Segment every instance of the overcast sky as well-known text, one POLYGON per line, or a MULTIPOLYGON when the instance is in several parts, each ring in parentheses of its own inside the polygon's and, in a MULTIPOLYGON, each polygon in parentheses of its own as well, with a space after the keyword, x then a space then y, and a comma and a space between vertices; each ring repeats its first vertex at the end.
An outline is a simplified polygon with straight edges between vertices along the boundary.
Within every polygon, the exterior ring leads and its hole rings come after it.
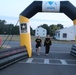
MULTIPOLYGON (((2 20, 6 20, 8 24, 9 23, 16 24, 17 20, 19 19, 19 15, 25 8, 31 4, 34 0, 0 0, 0 19, 2 20)), ((73 22, 63 13, 37 13, 37 14, 33 16, 30 20, 30 24, 33 29, 34 29, 39 25, 44 24, 44 23, 49 25, 54 24, 62 24, 65 26, 63 27, 68 27, 73 25, 73 22)), ((75 6, 76 6, 76 0, 68 0, 75 6)), ((41 0, 44 1, 61 1, 59 0, 41 0)))

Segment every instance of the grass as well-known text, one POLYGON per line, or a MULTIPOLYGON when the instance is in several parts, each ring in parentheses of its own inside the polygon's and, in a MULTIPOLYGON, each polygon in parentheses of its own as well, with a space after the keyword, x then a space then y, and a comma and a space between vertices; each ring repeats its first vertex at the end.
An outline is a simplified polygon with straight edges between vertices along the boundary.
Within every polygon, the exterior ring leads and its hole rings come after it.
MULTIPOLYGON (((52 40, 52 43, 56 43, 67 44, 76 44, 76 42, 74 41, 59 41, 54 39, 50 39, 52 40)), ((7 40, 9 41, 11 38, 12 37, 12 41, 20 41, 20 36, 18 35, 13 35, 13 38, 11 35, 10 35, 7 40)), ((0 39, 1 37, 3 42, 7 37, 9 35, 0 35, 0 39)), ((31 41, 34 42, 35 42, 36 37, 35 36, 31 36, 31 41)), ((4 49, 5 47, 6 49, 6 46, 1 47, 3 48, 0 47, 0 50, 4 49)), ((45 38, 43 37, 42 37, 41 38, 43 43, 45 38)), ((9 46, 7 47, 9 48, 11 47, 9 46)))
MULTIPOLYGON (((55 43, 65 43, 63 44, 67 43, 76 44, 76 42, 75 41, 71 41, 61 40, 56 40, 51 38, 52 42, 55 43)), ((31 36, 32 41, 35 41, 36 37, 35 36, 31 36)), ((42 37, 41 38, 44 43, 44 39, 46 38, 42 37)))
POLYGON ((6 38, 7 38, 7 40, 10 40, 11 38, 12 37, 12 41, 19 41, 20 40, 20 36, 19 35, 14 35, 12 36, 12 35, 9 35, 9 38, 8 35, 0 35, 1 38, 2 38, 2 40, 6 40, 6 38), (8 38, 7 37, 8 37, 8 38))
MULTIPOLYGON (((12 35, 10 35, 7 40, 10 40, 12 36, 12 41, 20 41, 20 36, 18 35, 13 35, 13 38, 12 35)), ((74 41, 60 41, 53 39, 51 39, 53 43, 70 43, 75 44, 76 42, 74 41)), ((8 35, 0 35, 0 37, 3 39, 1 40, 5 40, 6 39, 8 35)), ((35 36, 31 36, 31 41, 34 42, 36 38, 35 36)), ((46 38, 42 37, 41 38, 44 43, 44 39, 46 38)))

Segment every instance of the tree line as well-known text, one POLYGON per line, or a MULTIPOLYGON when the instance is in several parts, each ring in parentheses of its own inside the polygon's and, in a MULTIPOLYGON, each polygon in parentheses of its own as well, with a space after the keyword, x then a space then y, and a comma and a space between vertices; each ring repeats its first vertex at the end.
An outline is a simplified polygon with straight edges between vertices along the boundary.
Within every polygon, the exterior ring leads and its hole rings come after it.
POLYGON ((53 24, 49 26, 46 24, 44 24, 37 27, 42 27, 46 29, 47 31, 47 36, 49 33, 50 36, 54 36, 56 30, 63 29, 64 28, 62 24, 56 24, 58 25, 53 24))
MULTIPOLYGON (((0 34, 9 35, 19 35, 19 26, 15 26, 14 24, 6 24, 6 21, 4 20, 0 20, 0 34)), ((40 25, 37 27, 42 27, 46 29, 47 30, 47 34, 52 35, 50 36, 54 36, 54 34, 56 30, 64 28, 62 24, 56 24, 58 25, 53 24, 49 26, 47 25, 49 24, 42 24, 44 25, 40 25)), ((35 35, 35 31, 31 26, 30 28, 31 33, 30 31, 31 36, 32 35, 35 35)))
POLYGON ((19 26, 14 26, 14 24, 6 24, 6 21, 4 20, 0 20, 0 34, 9 35, 19 35, 19 26))
MULTIPOLYGON (((61 29, 63 29, 64 28, 62 24, 56 24, 58 25, 53 24, 49 26, 46 24, 42 24, 44 25, 40 25, 37 27, 41 27, 47 30, 47 36, 49 33, 50 36, 54 36, 55 35, 55 31, 61 29)), ((31 35, 35 35, 35 29, 34 31, 31 27, 31 35)))

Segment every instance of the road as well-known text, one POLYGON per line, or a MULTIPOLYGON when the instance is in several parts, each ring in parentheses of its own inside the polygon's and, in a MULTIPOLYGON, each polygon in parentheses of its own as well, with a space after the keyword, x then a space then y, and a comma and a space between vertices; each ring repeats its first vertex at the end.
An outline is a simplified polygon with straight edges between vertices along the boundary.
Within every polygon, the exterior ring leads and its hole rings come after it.
MULTIPOLYGON (((69 43, 70 44, 66 43, 52 43, 52 45, 50 51, 51 52, 59 52, 57 53, 61 52, 59 53, 65 53, 66 51, 66 53, 70 52, 71 48, 73 44, 69 43), (64 50, 64 48, 65 48, 65 49, 64 50)), ((9 46, 11 47, 15 47, 20 46, 20 42, 18 41, 11 41, 10 44, 9 41, 6 41, 4 45, 6 45, 9 43, 9 46)), ((32 42, 32 49, 34 53, 35 51, 35 42, 32 42)), ((44 52, 45 50, 43 43, 42 45, 41 52, 44 52)))
MULTIPOLYGON (((0 71, 0 75, 76 75, 76 57, 75 57, 71 55, 70 56, 70 52, 72 44, 67 44, 53 43, 50 50, 50 54, 47 56, 45 56, 45 50, 43 45, 42 44, 41 52, 40 56, 37 55, 35 51, 35 44, 36 43, 32 42, 33 54, 31 58, 28 58, 18 62, 0 71)), ((19 46, 19 42, 12 41, 10 44, 11 47, 18 46, 19 46)))

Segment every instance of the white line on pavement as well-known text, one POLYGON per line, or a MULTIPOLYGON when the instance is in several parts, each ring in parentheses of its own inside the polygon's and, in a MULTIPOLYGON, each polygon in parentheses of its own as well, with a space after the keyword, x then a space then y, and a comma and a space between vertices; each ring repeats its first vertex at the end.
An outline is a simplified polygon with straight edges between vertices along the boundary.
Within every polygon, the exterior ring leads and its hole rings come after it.
POLYGON ((29 59, 25 62, 28 63, 32 63, 33 59, 34 58, 27 58, 29 59))
POLYGON ((63 65, 67 65, 67 62, 64 60, 60 60, 63 65))
POLYGON ((49 59, 44 59, 44 64, 49 64, 49 59))

